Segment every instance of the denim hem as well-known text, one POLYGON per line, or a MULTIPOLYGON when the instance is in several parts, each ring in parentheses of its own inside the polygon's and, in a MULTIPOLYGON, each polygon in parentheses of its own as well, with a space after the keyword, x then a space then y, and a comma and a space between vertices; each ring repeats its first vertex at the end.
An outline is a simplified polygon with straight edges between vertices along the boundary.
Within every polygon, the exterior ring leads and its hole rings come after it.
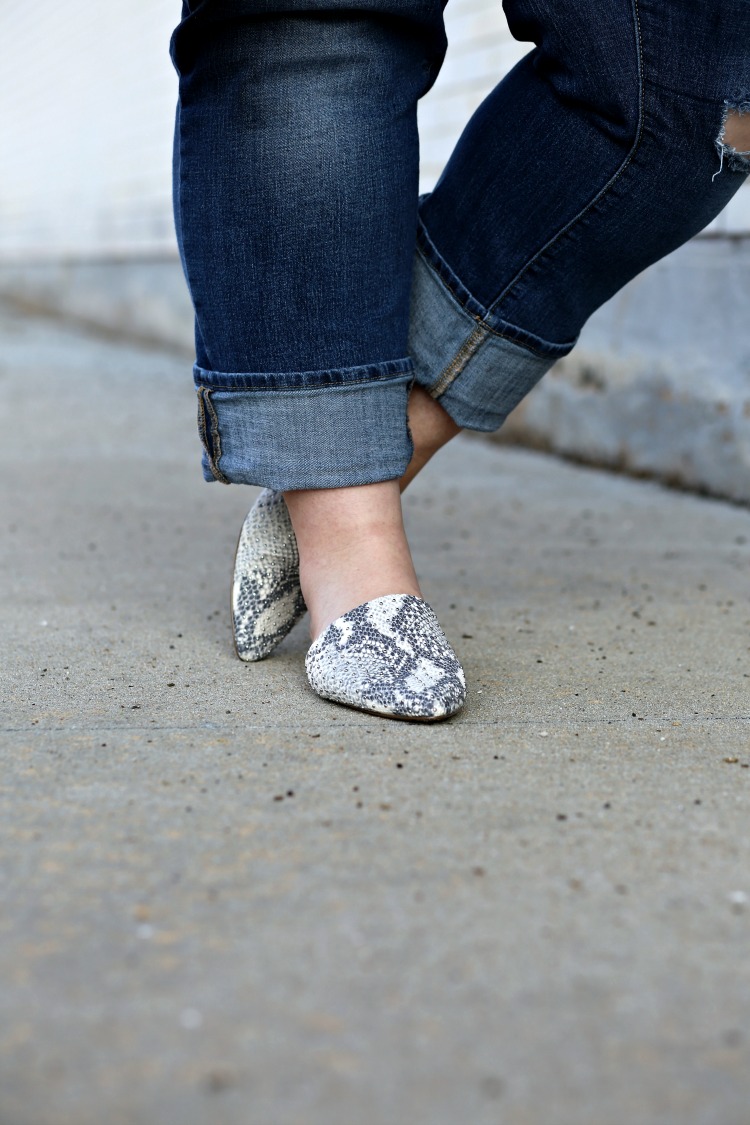
POLYGON ((344 386, 388 380, 397 375, 412 375, 412 364, 409 357, 367 365, 317 371, 256 373, 252 372, 223 372, 204 369, 196 363, 193 369, 195 388, 206 387, 212 390, 245 390, 249 391, 268 390, 281 391, 323 387, 344 386))
POLYGON ((534 349, 526 341, 530 335, 510 324, 503 333, 479 314, 469 310, 478 305, 461 302, 447 282, 444 273, 425 252, 421 240, 415 260, 412 286, 409 349, 414 362, 415 381, 429 392, 462 428, 484 431, 498 430, 509 414, 557 360, 571 351, 573 343, 561 345, 535 339, 534 349))
POLYGON ((569 353, 577 340, 556 343, 546 340, 531 332, 507 321, 491 308, 486 308, 478 302, 460 280, 435 247, 423 222, 419 218, 417 236, 417 250, 443 283, 460 306, 475 320, 480 321, 488 331, 518 344, 535 354, 544 357, 560 358, 569 353))
POLYGON ((414 374, 410 358, 329 372, 281 373, 223 373, 195 367, 199 430, 203 444, 203 476, 208 481, 256 485, 280 490, 345 487, 399 478, 411 459, 413 447, 407 424, 407 401, 414 374))

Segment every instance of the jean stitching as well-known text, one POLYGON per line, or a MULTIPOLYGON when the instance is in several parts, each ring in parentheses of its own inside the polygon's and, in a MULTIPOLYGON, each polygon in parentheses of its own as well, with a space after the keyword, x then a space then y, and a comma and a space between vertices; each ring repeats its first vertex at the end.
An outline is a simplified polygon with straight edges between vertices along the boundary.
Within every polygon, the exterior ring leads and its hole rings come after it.
POLYGON ((310 384, 302 384, 291 387, 277 387, 229 386, 222 384, 211 384, 210 389, 201 384, 199 390, 206 390, 210 393, 217 391, 232 393, 271 393, 275 395, 282 394, 297 394, 301 392, 326 390, 326 391, 373 386, 376 382, 379 386, 383 383, 399 383, 413 379, 413 375, 409 371, 381 378, 332 384, 322 384, 317 386, 310 384))
POLYGON ((206 427, 205 410, 202 396, 203 392, 203 388, 197 388, 198 405, 197 416, 197 421, 200 440, 207 454, 209 454, 206 427))
POLYGON ((470 360, 474 356, 481 345, 487 338, 487 327, 480 323, 475 327, 453 359, 443 370, 433 386, 429 388, 429 395, 436 400, 444 394, 462 372, 470 360))
POLYGON ((572 230, 611 190, 632 162, 640 146, 644 131, 645 111, 645 88, 642 31, 639 4, 639 0, 632 0, 632 9, 635 29, 639 84, 638 97, 638 123, 636 136, 630 150, 618 169, 592 200, 548 241, 521 269, 489 307, 489 312, 493 311, 509 294, 525 274, 562 238, 572 230))
POLYGON ((218 418, 216 411, 211 400, 211 391, 201 386, 198 390, 199 407, 198 414, 198 428, 211 472, 215 479, 221 483, 230 484, 229 480, 220 469, 218 463, 222 455, 221 440, 218 418), (210 422, 210 433, 207 424, 206 414, 210 422))

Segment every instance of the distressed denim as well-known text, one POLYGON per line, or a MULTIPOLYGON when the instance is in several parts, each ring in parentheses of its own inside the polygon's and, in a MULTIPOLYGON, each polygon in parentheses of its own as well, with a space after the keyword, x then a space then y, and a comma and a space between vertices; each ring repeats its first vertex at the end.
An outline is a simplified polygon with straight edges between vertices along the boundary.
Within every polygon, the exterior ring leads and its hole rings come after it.
POLYGON ((439 0, 188 0, 170 46, 180 82, 174 153, 174 200, 177 237, 196 316, 196 382, 205 479, 289 489, 354 485, 400 477, 413 453, 405 412, 412 382, 420 383, 462 427, 494 431, 555 361, 571 351, 586 319, 632 277, 702 229, 726 204, 750 171, 750 158, 724 143, 726 114, 750 111, 750 0, 504 0, 512 35, 534 46, 472 115, 434 191, 418 200, 417 103, 438 75, 447 46, 439 0))

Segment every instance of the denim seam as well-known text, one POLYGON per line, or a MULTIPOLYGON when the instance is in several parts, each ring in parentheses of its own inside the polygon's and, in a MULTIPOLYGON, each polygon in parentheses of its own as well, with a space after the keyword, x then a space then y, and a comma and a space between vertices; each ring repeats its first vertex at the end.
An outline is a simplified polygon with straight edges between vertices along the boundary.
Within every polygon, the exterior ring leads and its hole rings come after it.
MULTIPOLYGON (((463 302, 451 283, 452 271, 431 242, 423 225, 421 232, 429 243, 430 258, 422 246, 417 246, 417 252, 429 270, 435 274, 463 310, 484 329, 487 333, 523 348, 540 359, 561 358, 575 346, 576 341, 567 341, 561 344, 543 341, 557 355, 553 355, 534 346, 528 338, 532 333, 527 333, 522 329, 517 329, 517 335, 505 332, 493 326, 482 316, 471 311, 463 302)), ((483 307, 469 294, 471 301, 478 307, 483 307)), ((458 278, 454 278, 464 288, 458 278)))
POLYGON ((640 17, 639 0, 632 0, 632 9, 636 39, 636 48, 638 67, 639 89, 638 122, 637 133, 630 151, 616 172, 589 203, 560 230, 527 262, 490 306, 489 312, 493 311, 496 307, 512 290, 520 280, 562 237, 570 232, 611 190, 632 162, 640 146, 643 137, 645 117, 645 87, 642 30, 640 17))
POLYGON ((487 338, 487 329, 480 323, 472 331, 454 357, 439 375, 435 383, 430 387, 428 392, 432 398, 436 400, 444 394, 454 382, 487 338))
POLYGON ((209 388, 200 383, 197 389, 211 394, 216 391, 243 394, 247 393, 258 394, 266 393, 275 395, 298 395, 313 391, 327 390, 327 392, 373 386, 375 384, 392 383, 396 384, 407 381, 413 381, 413 372, 404 372, 395 376, 390 376, 377 379, 331 384, 321 384, 317 386, 310 384, 301 384, 297 386, 280 388, 270 387, 258 387, 246 386, 242 387, 213 384, 209 388))
POLYGON ((204 387, 197 388, 199 405, 198 414, 198 423, 199 433, 206 455, 209 467, 215 479, 221 483, 228 485, 230 482, 219 467, 222 451, 218 417, 211 401, 211 390, 204 387), (210 421, 210 436, 206 416, 207 414, 210 421))

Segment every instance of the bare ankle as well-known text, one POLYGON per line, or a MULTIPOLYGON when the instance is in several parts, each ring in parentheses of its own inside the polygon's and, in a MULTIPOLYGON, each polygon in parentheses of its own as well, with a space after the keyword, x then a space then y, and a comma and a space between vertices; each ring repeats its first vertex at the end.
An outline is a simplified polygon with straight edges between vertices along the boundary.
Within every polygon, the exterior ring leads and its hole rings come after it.
POLYGON ((285 493, 300 552, 300 582, 310 613, 311 631, 314 638, 334 619, 355 606, 386 594, 409 593, 421 596, 403 526, 398 480, 352 488, 285 493))

